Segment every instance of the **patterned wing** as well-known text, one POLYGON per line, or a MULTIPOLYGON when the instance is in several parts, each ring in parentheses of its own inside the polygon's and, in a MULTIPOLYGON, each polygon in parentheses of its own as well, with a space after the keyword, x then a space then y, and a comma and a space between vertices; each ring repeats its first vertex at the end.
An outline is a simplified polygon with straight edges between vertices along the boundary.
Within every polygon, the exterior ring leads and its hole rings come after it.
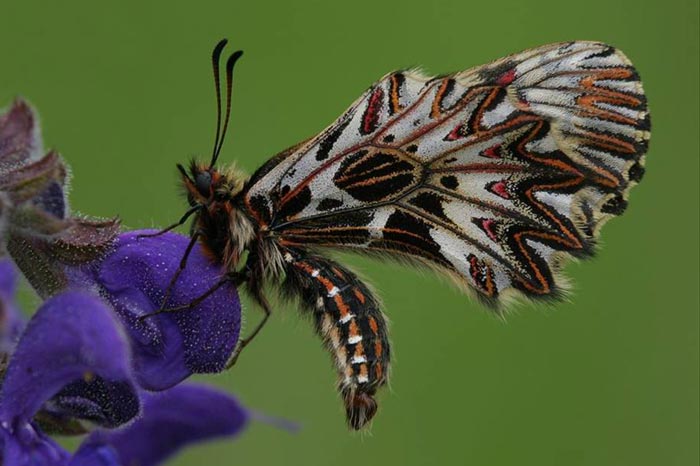
POLYGON ((490 64, 448 76, 428 79, 415 72, 397 72, 387 76, 367 91, 342 117, 317 137, 284 156, 251 180, 246 200, 249 209, 282 244, 301 246, 349 247, 364 251, 387 252, 418 259, 450 273, 492 305, 515 289, 529 297, 553 296, 562 288, 556 274, 564 257, 591 255, 601 224, 624 211, 629 188, 641 179, 650 126, 644 93, 636 71, 622 52, 601 43, 577 42, 549 45, 510 56, 490 64))

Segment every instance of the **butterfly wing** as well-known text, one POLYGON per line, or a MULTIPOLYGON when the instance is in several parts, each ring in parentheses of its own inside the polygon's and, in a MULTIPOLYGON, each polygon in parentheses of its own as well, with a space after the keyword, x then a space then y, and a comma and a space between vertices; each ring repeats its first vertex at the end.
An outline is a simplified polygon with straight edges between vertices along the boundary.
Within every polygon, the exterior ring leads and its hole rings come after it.
POLYGON ((571 256, 581 257, 591 254, 601 224, 624 210, 629 188, 641 179, 650 126, 645 97, 637 74, 624 54, 607 45, 589 42, 573 42, 532 49, 480 67, 443 77, 429 79, 416 72, 393 72, 374 85, 332 125, 315 138, 276 158, 251 179, 245 199, 249 210, 283 245, 339 247, 411 257, 450 273, 492 305, 515 290, 530 297, 555 296, 562 286, 556 275, 562 259, 571 256))

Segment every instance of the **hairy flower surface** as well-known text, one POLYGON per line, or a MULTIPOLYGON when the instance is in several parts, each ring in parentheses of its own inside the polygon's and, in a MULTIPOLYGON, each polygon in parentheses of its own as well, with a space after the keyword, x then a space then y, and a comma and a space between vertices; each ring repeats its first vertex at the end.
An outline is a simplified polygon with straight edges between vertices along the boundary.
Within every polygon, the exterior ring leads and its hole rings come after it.
MULTIPOLYGON (((181 235, 169 233, 156 237, 141 237, 152 231, 132 231, 119 236, 112 250, 104 259, 74 270, 70 282, 77 287, 94 287, 112 306, 126 329, 132 343, 134 369, 140 384, 150 390, 162 390, 170 387, 194 373, 214 373, 223 370, 238 341, 241 319, 239 298, 235 286, 224 285, 194 308, 175 312, 165 312, 139 321, 139 317, 158 311, 163 304, 166 289, 178 269, 189 239, 181 235)), ((185 268, 173 286, 166 308, 186 306, 218 283, 221 276, 221 269, 205 257, 198 247, 190 254, 185 268)))
POLYGON ((40 296, 45 298, 64 289, 67 283, 61 265, 90 262, 103 254, 112 243, 119 231, 118 220, 97 220, 71 215, 66 193, 69 170, 57 152, 51 151, 44 155, 37 117, 25 100, 17 99, 6 113, 0 115, 0 257, 9 253, 40 296))

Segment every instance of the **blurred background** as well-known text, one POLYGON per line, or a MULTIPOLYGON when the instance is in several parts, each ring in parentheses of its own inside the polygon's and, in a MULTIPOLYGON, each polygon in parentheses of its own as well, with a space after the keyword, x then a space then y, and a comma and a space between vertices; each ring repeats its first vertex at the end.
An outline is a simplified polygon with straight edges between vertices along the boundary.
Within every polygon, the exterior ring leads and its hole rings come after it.
MULTIPOLYGON (((294 308, 278 303, 272 321, 231 372, 199 378, 235 393, 249 408, 302 423, 297 435, 257 422, 240 438, 198 446, 171 460, 171 465, 414 465, 439 464, 573 466, 577 465, 698 465, 698 105, 698 2, 694 0, 655 2, 593 0, 578 2, 505 0, 501 2, 434 1, 270 2, 124 2, 3 2, 0 29, 0 108, 19 95, 27 97, 41 112, 45 145, 59 149, 73 169, 72 209, 95 216, 119 215, 128 228, 163 226, 179 218, 186 204, 177 196, 175 163, 210 151, 216 120, 208 54, 222 36, 246 51, 237 71, 231 131, 220 159, 251 172, 275 153, 322 130, 373 82, 389 71, 419 65, 433 75, 468 68, 529 47, 571 39, 602 40, 623 49, 642 74, 654 124, 645 180, 632 194, 628 213, 604 227, 601 252, 593 259, 566 267, 575 285, 572 300, 549 307, 520 306, 503 323, 432 274, 350 256, 342 257, 376 285, 390 317, 395 359, 391 389, 380 394, 381 409, 369 434, 348 433, 331 365, 311 327, 294 308)), ((261 314, 246 301, 248 329, 261 314)))

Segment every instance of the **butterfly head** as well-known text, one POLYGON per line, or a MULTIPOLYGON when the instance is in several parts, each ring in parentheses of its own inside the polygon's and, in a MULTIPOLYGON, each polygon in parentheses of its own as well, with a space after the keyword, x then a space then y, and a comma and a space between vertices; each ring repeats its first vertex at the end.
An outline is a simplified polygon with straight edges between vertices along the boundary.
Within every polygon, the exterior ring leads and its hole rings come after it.
POLYGON ((189 204, 193 206, 199 205, 208 206, 216 202, 224 202, 229 200, 242 191, 245 178, 239 171, 234 168, 221 171, 192 160, 188 170, 181 164, 176 165, 182 176, 182 184, 185 190, 189 204))

